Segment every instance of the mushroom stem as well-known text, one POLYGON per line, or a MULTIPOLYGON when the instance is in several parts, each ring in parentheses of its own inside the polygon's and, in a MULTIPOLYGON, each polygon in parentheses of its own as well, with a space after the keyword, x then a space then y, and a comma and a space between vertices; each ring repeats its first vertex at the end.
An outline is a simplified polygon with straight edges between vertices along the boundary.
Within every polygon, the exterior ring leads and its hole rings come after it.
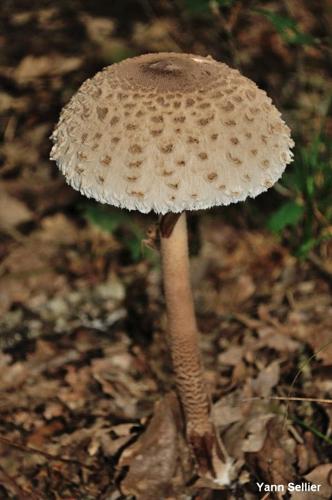
POLYGON ((199 476, 209 477, 221 484, 227 484, 231 481, 229 475, 231 463, 215 429, 211 416, 211 403, 206 386, 199 347, 199 336, 195 316, 190 277, 186 215, 184 211, 179 218, 175 225, 171 234, 167 238, 161 233, 161 247, 162 265, 168 324, 168 336, 176 384, 183 410, 185 419, 187 441, 191 447, 197 462, 199 476))

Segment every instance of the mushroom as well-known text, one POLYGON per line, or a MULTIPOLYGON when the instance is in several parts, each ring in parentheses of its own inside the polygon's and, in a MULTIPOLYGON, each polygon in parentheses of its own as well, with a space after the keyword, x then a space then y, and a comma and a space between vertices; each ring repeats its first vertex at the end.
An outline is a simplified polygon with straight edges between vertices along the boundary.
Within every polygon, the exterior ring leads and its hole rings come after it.
POLYGON ((211 412, 211 401, 204 379, 190 280, 186 220, 186 211, 201 209, 238 202, 257 195, 271 187, 281 176, 286 166, 292 160, 290 131, 269 97, 250 80, 234 69, 209 57, 174 53, 154 53, 131 58, 106 68, 84 83, 62 112, 59 122, 52 136, 54 144, 51 154, 71 186, 86 196, 115 206, 145 213, 153 211, 160 215, 160 231, 162 266, 168 324, 168 336, 176 384, 183 410, 187 440, 194 454, 199 475, 212 478, 218 484, 228 484, 231 480, 233 465, 215 429, 211 412))

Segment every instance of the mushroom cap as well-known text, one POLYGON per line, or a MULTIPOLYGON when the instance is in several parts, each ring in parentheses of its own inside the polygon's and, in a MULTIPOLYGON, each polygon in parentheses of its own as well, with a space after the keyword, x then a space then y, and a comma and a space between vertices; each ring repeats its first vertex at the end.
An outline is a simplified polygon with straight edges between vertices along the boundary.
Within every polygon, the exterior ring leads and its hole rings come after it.
POLYGON ((270 98, 251 81, 236 70, 209 57, 174 53, 154 53, 131 58, 105 68, 91 79, 86 80, 61 113, 59 122, 52 136, 54 143, 51 154, 71 186, 85 195, 101 202, 143 212, 155 211, 160 214, 207 208, 217 205, 226 205, 256 196, 270 187, 280 178, 286 166, 292 159, 290 131, 270 98))

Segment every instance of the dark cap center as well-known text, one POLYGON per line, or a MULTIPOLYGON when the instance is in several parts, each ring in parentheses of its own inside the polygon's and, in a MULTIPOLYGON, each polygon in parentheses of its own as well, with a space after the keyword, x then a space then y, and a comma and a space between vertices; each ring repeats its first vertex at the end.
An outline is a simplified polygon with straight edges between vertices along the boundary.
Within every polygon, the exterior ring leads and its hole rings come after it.
POLYGON ((160 59, 162 60, 156 60, 148 63, 143 66, 143 70, 147 72, 150 72, 156 74, 168 74, 168 75, 172 74, 175 76, 177 76, 182 73, 182 69, 180 65, 177 63, 173 61, 165 59, 160 59))
POLYGON ((206 90, 218 85, 217 81, 220 76, 220 69, 221 65, 208 58, 186 54, 166 53, 157 53, 153 54, 147 54, 123 61, 116 66, 116 72, 120 79, 123 79, 123 88, 127 84, 129 89, 151 90, 161 92, 173 92, 186 93, 202 89, 206 90))

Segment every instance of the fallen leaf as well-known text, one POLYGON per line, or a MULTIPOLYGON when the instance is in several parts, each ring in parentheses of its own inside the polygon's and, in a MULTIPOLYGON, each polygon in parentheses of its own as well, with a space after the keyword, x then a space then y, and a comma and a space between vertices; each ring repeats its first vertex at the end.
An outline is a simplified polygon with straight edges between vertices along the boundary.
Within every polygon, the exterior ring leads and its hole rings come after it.
POLYGON ((138 47, 144 46, 149 51, 155 52, 162 51, 179 51, 179 46, 174 38, 170 35, 174 30, 174 20, 170 18, 155 18, 147 24, 140 22, 134 23, 133 40, 138 47))
POLYGON ((327 317, 323 318, 319 324, 312 324, 307 326, 307 340, 310 345, 315 353, 315 357, 320 360, 321 360, 323 365, 332 365, 332 311, 327 317))
POLYGON ((82 60, 77 57, 65 57, 58 54, 49 54, 46 56, 37 56, 29 55, 23 58, 14 71, 14 78, 21 84, 25 84, 45 76, 61 75, 78 69, 82 65, 82 60))
POLYGON ((246 435, 245 439, 241 442, 241 448, 243 452, 257 452, 261 450, 263 446, 268 432, 267 427, 269 421, 273 419, 275 415, 271 413, 272 414, 264 414, 255 416, 247 421, 245 424, 246 430, 246 435))
POLYGON ((295 456, 295 445, 294 441, 286 435, 282 419, 275 417, 269 421, 266 428, 267 432, 266 438, 263 447, 257 453, 252 455, 252 459, 256 462, 260 470, 266 484, 279 484, 284 485, 286 489, 288 483, 295 480, 297 476, 294 468, 295 456))
POLYGON ((8 231, 14 228, 18 225, 25 222, 29 221, 33 219, 33 214, 23 202, 19 200, 8 194, 2 185, 0 185, 0 230, 8 231))
POLYGON ((252 380, 252 386, 256 395, 264 397, 268 397, 271 393, 271 389, 276 386, 279 381, 280 375, 280 365, 278 359, 259 372, 257 378, 252 380))
POLYGON ((279 352, 293 352, 299 349, 300 343, 286 335, 282 333, 278 332, 277 328, 273 326, 264 326, 257 329, 257 332, 260 338, 260 339, 257 343, 257 349, 264 347, 268 347, 275 350, 279 352))
POLYGON ((173 394, 169 394, 156 405, 154 414, 144 432, 135 444, 125 450, 120 459, 118 467, 129 467, 127 475, 121 483, 121 489, 125 495, 134 495, 139 500, 154 500, 158 498, 166 498, 175 494, 177 487, 189 480, 188 473, 191 469, 187 446, 183 438, 180 411, 176 396, 173 394))
POLYGON ((320 485, 319 491, 315 492, 296 492, 292 493, 291 498, 293 500, 327 500, 331 499, 332 495, 332 463, 319 465, 309 473, 304 476, 304 479, 309 482, 316 485, 320 485))
POLYGON ((243 357, 244 352, 244 347, 242 346, 232 346, 224 352, 218 355, 218 362, 222 364, 233 366, 237 366, 241 361, 243 357))

